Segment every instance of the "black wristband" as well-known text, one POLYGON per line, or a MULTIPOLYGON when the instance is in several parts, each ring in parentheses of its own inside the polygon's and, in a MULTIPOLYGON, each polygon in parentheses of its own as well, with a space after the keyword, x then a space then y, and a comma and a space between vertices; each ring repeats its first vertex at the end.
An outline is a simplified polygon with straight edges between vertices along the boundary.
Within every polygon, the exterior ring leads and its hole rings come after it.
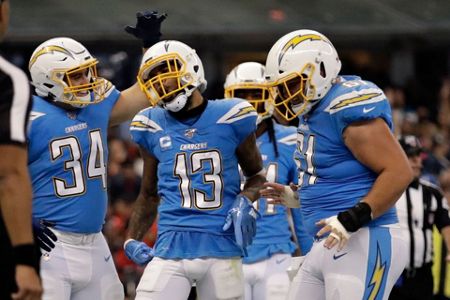
POLYGON ((13 247, 13 257, 15 265, 25 265, 29 266, 34 267, 36 266, 37 258, 36 247, 32 244, 22 244, 17 246, 13 247))
POLYGON ((348 232, 355 232, 363 226, 368 223, 372 220, 371 213, 372 213, 371 208, 367 203, 363 202, 359 202, 358 204, 344 212, 340 212, 337 217, 337 218, 348 232))

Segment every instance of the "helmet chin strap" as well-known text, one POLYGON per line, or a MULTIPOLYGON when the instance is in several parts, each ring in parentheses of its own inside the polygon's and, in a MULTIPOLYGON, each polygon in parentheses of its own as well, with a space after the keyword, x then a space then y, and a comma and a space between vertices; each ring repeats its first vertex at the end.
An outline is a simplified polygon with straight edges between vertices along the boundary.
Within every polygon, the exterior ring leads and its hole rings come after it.
POLYGON ((315 102, 307 101, 307 103, 292 104, 291 107, 292 111, 296 114, 300 111, 302 112, 298 115, 304 115, 308 113, 316 103, 320 102, 318 101, 313 101, 315 102))
POLYGON ((271 114, 268 114, 263 117, 258 114, 256 122, 256 125, 259 125, 262 121, 271 117, 271 114))
POLYGON ((184 91, 180 93, 172 100, 168 102, 166 102, 160 101, 160 106, 163 108, 172 112, 178 112, 184 108, 186 106, 188 98, 192 95, 192 90, 186 89, 184 91))

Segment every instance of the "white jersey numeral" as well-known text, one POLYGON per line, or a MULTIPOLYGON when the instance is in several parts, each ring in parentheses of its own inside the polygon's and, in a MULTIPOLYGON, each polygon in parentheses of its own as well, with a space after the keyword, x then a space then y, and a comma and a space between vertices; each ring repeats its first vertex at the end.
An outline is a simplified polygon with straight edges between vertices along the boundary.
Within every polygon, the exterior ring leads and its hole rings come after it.
POLYGON ((99 130, 90 132, 90 139, 91 143, 90 152, 88 163, 88 168, 87 170, 88 178, 92 178, 101 177, 103 186, 106 189, 107 183, 106 166, 104 156, 104 151, 100 131, 99 130))
POLYGON ((315 141, 315 135, 310 135, 305 142, 305 137, 303 133, 298 133, 297 142, 297 150, 300 154, 304 156, 306 161, 306 167, 301 166, 300 160, 296 159, 297 166, 299 171, 298 176, 298 183, 299 187, 303 186, 305 173, 309 175, 308 184, 315 184, 317 177, 315 174, 315 168, 313 164, 314 149, 315 141), (305 146, 306 143, 306 148, 305 146))
MULTIPOLYGON (((50 146, 51 157, 52 161, 58 160, 62 155, 65 147, 67 148, 71 155, 71 159, 64 161, 64 170, 72 172, 73 177, 73 182, 71 186, 65 179, 55 177, 53 178, 55 193, 60 197, 72 196, 82 194, 86 191, 85 176, 83 170, 82 155, 79 140, 73 136, 51 141, 50 146)), ((90 150, 88 160, 87 177, 91 178, 102 177, 102 187, 106 189, 106 167, 103 150, 104 150, 100 132, 99 130, 89 132, 90 142, 90 150)))
POLYGON ((190 155, 189 160, 191 163, 190 169, 188 169, 187 157, 187 153, 178 153, 176 157, 176 164, 174 170, 174 174, 180 178, 179 188, 182 196, 182 207, 191 208, 193 205, 200 209, 215 209, 222 206, 223 185, 222 172, 222 166, 220 154, 218 151, 207 151, 205 152, 195 152, 190 155), (203 184, 207 184, 211 186, 212 195, 212 199, 208 199, 205 191, 193 187, 193 182, 191 178, 198 173, 202 174, 203 184), (207 173, 204 172, 206 163, 210 166, 211 171, 207 173))
MULTIPOLYGON (((266 180, 269 182, 276 182, 278 174, 278 165, 279 164, 271 162, 273 163, 269 163, 266 167, 266 180)), ((253 202, 253 205, 255 209, 259 210, 261 214, 272 214, 276 213, 274 204, 270 204, 266 202, 266 208, 264 213, 260 209, 260 200, 253 202)))

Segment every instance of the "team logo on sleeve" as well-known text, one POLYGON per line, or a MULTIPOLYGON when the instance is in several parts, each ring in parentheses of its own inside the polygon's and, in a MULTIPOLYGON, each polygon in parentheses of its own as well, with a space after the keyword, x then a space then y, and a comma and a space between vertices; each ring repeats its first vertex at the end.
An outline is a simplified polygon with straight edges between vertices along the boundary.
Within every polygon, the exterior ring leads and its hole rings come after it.
MULTIPOLYGON (((384 101, 386 98, 384 94, 381 90, 376 88, 366 89, 358 91, 353 91, 339 96, 334 99, 328 106, 325 110, 331 114, 335 113, 341 110, 351 107, 362 105, 370 104, 378 102, 384 101)), ((363 113, 370 112, 368 111, 363 113)))
POLYGON ((130 130, 141 131, 148 131, 154 133, 158 131, 162 131, 162 128, 155 122, 147 117, 143 115, 137 115, 132 121, 130 125, 130 130))
POLYGON ((31 122, 32 121, 33 121, 45 115, 45 113, 43 113, 35 111, 31 111, 30 114, 29 118, 31 122))
POLYGON ((252 116, 257 116, 256 110, 254 108, 250 103, 246 102, 240 102, 240 103, 231 108, 230 110, 217 121, 217 123, 232 123, 245 118, 252 116))

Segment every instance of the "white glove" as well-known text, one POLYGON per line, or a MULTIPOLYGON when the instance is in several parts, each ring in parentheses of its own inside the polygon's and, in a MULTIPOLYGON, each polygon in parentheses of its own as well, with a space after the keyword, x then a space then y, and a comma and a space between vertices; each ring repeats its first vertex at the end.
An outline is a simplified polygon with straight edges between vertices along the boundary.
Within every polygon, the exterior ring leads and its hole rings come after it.
POLYGON ((292 257, 290 266, 288 267, 286 271, 287 271, 290 281, 292 282, 293 279, 297 274, 305 258, 305 256, 299 256, 295 257, 292 257))
POLYGON ((285 206, 289 208, 300 208, 300 201, 297 194, 296 189, 297 188, 293 183, 289 186, 284 185, 276 183, 266 182, 264 184, 266 188, 260 191, 261 196, 267 198, 267 202, 271 204, 280 204, 285 206))
POLYGON ((318 237, 322 236, 328 232, 331 232, 325 241, 324 246, 329 249, 333 248, 334 246, 338 244, 338 251, 342 250, 348 241, 351 235, 352 234, 348 232, 337 218, 337 216, 333 216, 326 219, 324 219, 316 223, 317 226, 323 226, 316 235, 318 237))

